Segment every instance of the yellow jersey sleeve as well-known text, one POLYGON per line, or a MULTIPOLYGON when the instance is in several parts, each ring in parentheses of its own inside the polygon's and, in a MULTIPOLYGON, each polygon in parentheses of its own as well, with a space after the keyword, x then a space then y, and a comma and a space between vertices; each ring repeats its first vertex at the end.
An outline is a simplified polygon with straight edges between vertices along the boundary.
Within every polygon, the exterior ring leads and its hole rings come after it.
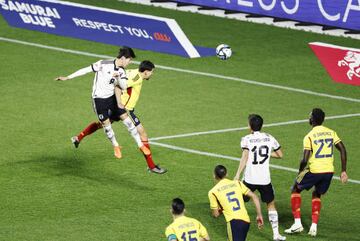
POLYGON ((312 143, 310 136, 308 135, 306 135, 303 140, 303 148, 306 150, 312 150, 312 145, 311 141, 312 143))
POLYGON ((198 230, 199 232, 199 236, 202 238, 206 238, 208 235, 208 233, 205 227, 199 222, 198 221, 199 226, 198 230))
POLYGON ((244 185, 242 181, 239 181, 239 185, 242 193, 243 195, 247 195, 249 193, 250 189, 244 185))
POLYGON ((168 241, 177 241, 176 234, 175 230, 171 227, 171 225, 167 227, 165 233, 166 237, 168 241))
POLYGON ((334 137, 333 142, 334 140, 334 145, 339 144, 337 143, 341 142, 341 140, 338 136, 336 132, 334 132, 334 136, 333 139, 334 137))
POLYGON ((218 209, 220 208, 218 204, 218 201, 215 195, 211 190, 208 194, 208 196, 210 203, 210 208, 213 209, 218 209))

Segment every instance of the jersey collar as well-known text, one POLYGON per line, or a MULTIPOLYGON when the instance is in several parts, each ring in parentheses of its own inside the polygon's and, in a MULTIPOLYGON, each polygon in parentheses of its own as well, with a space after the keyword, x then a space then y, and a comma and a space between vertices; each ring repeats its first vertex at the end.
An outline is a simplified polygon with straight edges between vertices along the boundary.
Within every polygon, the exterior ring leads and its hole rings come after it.
POLYGON ((114 70, 118 71, 120 67, 118 69, 116 66, 116 60, 115 58, 113 62, 114 66, 114 70))

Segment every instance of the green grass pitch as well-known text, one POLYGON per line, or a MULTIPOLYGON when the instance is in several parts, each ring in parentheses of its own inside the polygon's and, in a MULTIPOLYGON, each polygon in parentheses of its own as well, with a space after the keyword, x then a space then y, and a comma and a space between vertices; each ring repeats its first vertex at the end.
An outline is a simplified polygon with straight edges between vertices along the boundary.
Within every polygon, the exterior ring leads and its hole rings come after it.
MULTIPOLYGON (((113 241, 152 241, 165 240, 164 230, 172 221, 169 211, 172 197, 181 197, 186 203, 187 214, 201 221, 208 229, 212 241, 226 241, 226 226, 223 217, 215 219, 210 216, 207 192, 213 186, 212 171, 215 165, 221 163, 227 167, 232 178, 239 162, 232 160, 165 148, 155 144, 159 143, 209 153, 233 157, 240 157, 239 141, 247 130, 156 140, 152 147, 154 160, 170 170, 163 176, 147 173, 145 161, 122 124, 113 124, 118 139, 123 147, 123 159, 117 161, 113 156, 111 146, 101 130, 83 141, 78 149, 74 149, 70 142, 71 137, 96 118, 91 105, 92 74, 65 82, 55 82, 53 77, 69 74, 99 59, 19 44, 0 41, 1 66, 0 71, 1 114, 0 145, 0 241, 86 241, 90 240, 113 241)), ((189 59, 146 51, 136 50, 138 60, 151 59, 155 64, 234 77, 352 98, 360 99, 360 88, 332 82, 308 46, 309 42, 318 41, 360 48, 360 41, 321 35, 254 24, 115 1, 78 0, 77 2, 128 11, 175 18, 194 45, 214 47, 221 43, 228 43, 235 52, 229 61, 221 61, 215 57, 196 59, 189 59)), ((328 116, 360 113, 360 103, 310 95, 223 79, 179 72, 158 68, 150 81, 145 83, 136 111, 151 138, 188 133, 244 127, 249 113, 260 113, 267 124, 306 119, 312 107, 322 107, 328 116)), ((360 185, 356 183, 341 184, 339 180, 333 180, 328 194, 324 196, 316 240, 359 240, 358 232, 360 185)), ((0 21, 0 37, 104 55, 115 56, 118 47, 9 27, 1 16, 0 21)), ((302 154, 302 138, 311 129, 307 122, 273 127, 264 127, 264 131, 273 134, 281 143, 285 156, 283 160, 271 160, 272 164, 296 169, 302 154)), ((325 125, 336 130, 348 149, 348 176, 354 180, 360 180, 359 148, 360 116, 325 121, 325 125)), ((272 179, 276 192, 276 198, 281 232, 293 223, 290 204, 290 188, 297 173, 272 168, 272 179)), ((252 223, 247 240, 259 241, 272 239, 272 233, 264 205, 265 228, 260 231, 252 223)), ((303 192, 302 216, 306 232, 311 224, 311 192, 303 192)), ((305 233, 288 237, 288 240, 314 240, 305 233)), ((253 206, 250 202, 247 206, 252 221, 256 218, 253 206)), ((336 177, 340 170, 340 155, 336 154, 336 177)))

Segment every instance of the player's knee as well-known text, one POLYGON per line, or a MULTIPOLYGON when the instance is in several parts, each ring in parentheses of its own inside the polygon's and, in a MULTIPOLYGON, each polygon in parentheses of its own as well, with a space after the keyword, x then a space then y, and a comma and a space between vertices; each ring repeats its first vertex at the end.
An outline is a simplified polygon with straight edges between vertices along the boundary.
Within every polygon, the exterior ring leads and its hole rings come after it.
POLYGON ((302 189, 301 191, 296 184, 292 187, 291 193, 293 193, 291 194, 298 193, 298 194, 301 193, 302 189))
POLYGON ((322 194, 315 190, 314 190, 312 194, 312 197, 315 198, 320 198, 322 194))

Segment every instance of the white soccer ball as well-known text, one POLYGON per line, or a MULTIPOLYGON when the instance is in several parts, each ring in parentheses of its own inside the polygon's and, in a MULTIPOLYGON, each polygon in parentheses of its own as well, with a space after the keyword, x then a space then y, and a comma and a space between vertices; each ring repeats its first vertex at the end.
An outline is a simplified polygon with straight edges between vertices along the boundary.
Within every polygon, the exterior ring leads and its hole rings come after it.
POLYGON ((225 44, 221 44, 219 45, 218 45, 216 49, 216 53, 217 57, 218 57, 222 60, 226 60, 230 58, 232 54, 232 52, 231 47, 225 44))

